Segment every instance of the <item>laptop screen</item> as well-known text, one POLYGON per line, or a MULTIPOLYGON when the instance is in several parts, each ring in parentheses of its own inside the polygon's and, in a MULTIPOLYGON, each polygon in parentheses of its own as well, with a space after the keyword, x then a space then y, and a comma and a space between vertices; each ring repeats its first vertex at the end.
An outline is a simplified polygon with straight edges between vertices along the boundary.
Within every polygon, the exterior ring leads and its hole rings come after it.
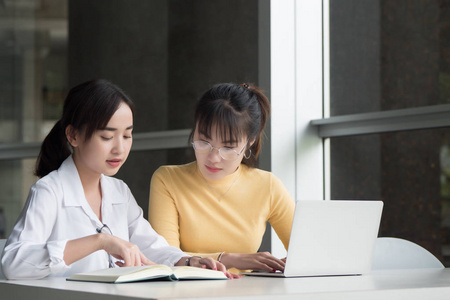
POLYGON ((289 245, 285 270, 285 276, 312 276, 364 274, 370 271, 373 252, 378 233, 383 205, 383 201, 335 200, 301 200, 296 202, 296 206, 289 245))

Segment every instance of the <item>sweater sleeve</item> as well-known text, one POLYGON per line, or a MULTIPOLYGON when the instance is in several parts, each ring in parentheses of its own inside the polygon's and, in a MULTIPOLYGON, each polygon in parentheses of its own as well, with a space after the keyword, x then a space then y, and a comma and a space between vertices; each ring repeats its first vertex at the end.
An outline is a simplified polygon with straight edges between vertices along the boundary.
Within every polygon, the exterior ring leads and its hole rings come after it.
POLYGON ((149 209, 148 213, 149 221, 154 230, 165 238, 170 245, 175 247, 180 248, 179 221, 178 211, 173 198, 168 187, 171 183, 170 176, 168 172, 162 167, 156 170, 151 180, 150 189, 149 209))
POLYGON ((271 210, 268 221, 274 229, 286 249, 288 249, 290 234, 293 220, 295 204, 289 193, 286 189, 283 184, 276 176, 272 174, 271 177, 271 210))

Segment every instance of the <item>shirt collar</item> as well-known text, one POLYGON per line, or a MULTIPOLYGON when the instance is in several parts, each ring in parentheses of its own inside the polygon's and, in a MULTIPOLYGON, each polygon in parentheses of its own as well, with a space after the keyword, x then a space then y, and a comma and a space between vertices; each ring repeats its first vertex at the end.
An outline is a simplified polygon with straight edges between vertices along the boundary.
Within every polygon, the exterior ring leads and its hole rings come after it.
POLYGON ((87 202, 85 198, 84 192, 80 178, 76 167, 73 160, 71 155, 63 162, 58 170, 59 177, 60 177, 64 195, 63 203, 67 206, 81 206, 87 202))
MULTIPOLYGON (((64 197, 63 201, 66 206, 89 206, 84 194, 84 192, 80 178, 75 164, 71 155, 61 164, 61 165, 58 171, 61 181, 64 193, 64 197)), ((102 199, 102 206, 109 205, 116 203, 125 203, 127 200, 123 198, 123 194, 118 191, 116 186, 111 178, 102 174, 101 177, 102 199)))
POLYGON ((125 197, 124 193, 119 191, 119 187, 116 183, 120 180, 109 177, 102 174, 101 177, 102 200, 106 204, 111 204, 126 203, 127 199, 125 197))

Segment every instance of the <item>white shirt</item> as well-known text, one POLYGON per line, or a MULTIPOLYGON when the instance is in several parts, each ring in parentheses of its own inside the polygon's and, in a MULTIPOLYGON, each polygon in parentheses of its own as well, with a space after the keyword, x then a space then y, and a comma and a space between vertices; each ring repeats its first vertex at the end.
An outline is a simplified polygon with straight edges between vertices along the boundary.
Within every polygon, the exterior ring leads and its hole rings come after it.
POLYGON ((48 276, 69 276, 74 273, 108 268, 108 254, 103 250, 95 252, 69 266, 64 263, 63 254, 67 241, 91 235, 97 233, 96 229, 100 228, 105 224, 109 227, 113 235, 136 244, 145 256, 156 263, 172 266, 185 255, 180 249, 168 245, 167 241, 155 232, 143 215, 142 209, 138 205, 128 187, 122 180, 102 175, 101 179, 102 199, 101 212, 103 223, 97 217, 86 200, 81 182, 75 165, 70 155, 62 164, 58 170, 52 172, 38 181, 31 187, 27 201, 7 242, 3 252, 1 261, 4 275, 10 279, 36 279, 48 276))

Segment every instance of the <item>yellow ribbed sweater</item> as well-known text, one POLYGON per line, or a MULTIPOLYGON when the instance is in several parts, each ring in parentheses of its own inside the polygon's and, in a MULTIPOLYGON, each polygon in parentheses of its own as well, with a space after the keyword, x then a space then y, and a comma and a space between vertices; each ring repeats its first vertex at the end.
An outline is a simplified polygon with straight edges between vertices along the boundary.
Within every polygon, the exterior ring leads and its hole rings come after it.
POLYGON ((287 250, 294 211, 294 202, 280 180, 271 173, 255 168, 250 168, 242 164, 236 172, 219 180, 207 180, 201 174, 195 161, 185 165, 160 167, 154 174, 151 181, 149 209, 149 220, 153 228, 172 245, 192 255, 209 256, 218 259, 220 252, 249 253, 255 253, 259 249, 268 220, 287 250), (227 192, 220 200, 220 196, 227 192))

